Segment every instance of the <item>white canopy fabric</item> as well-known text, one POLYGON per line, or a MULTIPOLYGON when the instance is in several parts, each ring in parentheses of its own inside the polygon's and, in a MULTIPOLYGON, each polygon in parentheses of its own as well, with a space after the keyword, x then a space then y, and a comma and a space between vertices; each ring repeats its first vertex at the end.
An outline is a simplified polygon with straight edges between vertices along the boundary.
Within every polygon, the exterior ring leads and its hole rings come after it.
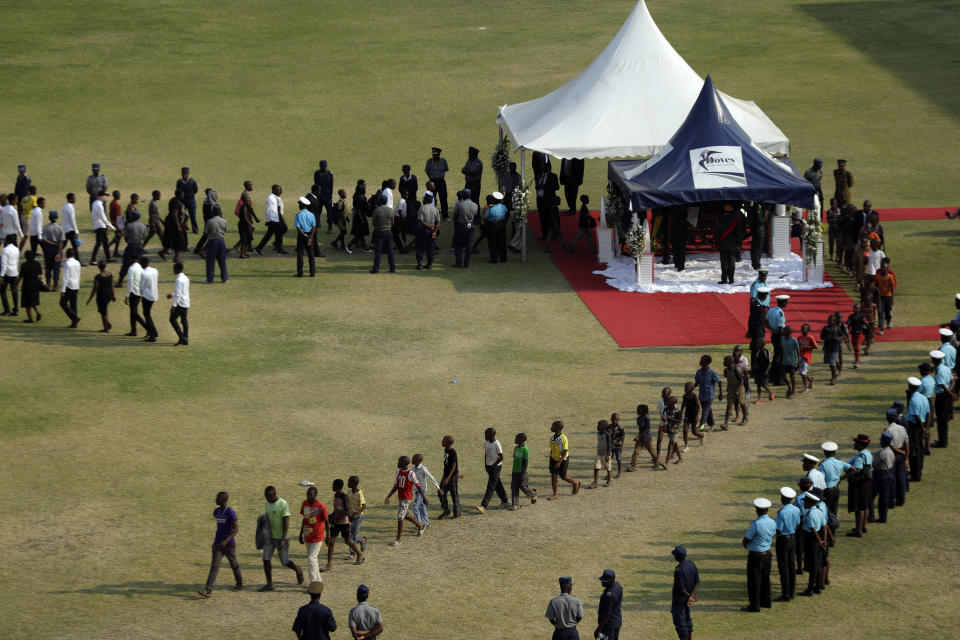
MULTIPOLYGON (((655 24, 643 0, 640 0, 613 40, 587 68, 563 86, 538 99, 500 107, 497 120, 516 148, 521 147, 563 158, 600 158, 648 156, 658 153, 680 127, 700 93, 704 81, 673 48, 655 24)), ((789 154, 789 140, 754 102, 736 99, 721 93, 728 110, 757 146, 771 154, 789 154)))

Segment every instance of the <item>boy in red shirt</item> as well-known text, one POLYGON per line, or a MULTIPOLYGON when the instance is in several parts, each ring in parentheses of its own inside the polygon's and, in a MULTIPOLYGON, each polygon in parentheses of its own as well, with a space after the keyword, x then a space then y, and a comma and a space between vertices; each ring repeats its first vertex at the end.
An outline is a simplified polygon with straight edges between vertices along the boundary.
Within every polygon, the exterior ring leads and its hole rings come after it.
POLYGON ((318 582, 322 581, 318 558, 319 553, 326 534, 326 525, 328 518, 328 513, 324 504, 317 499, 317 489, 314 485, 307 490, 306 499, 302 502, 300 513, 303 517, 301 529, 299 536, 299 542, 307 545, 307 560, 310 582, 318 582))
POLYGON ((804 323, 801 327, 801 335, 797 338, 799 345, 799 353, 800 357, 799 372, 801 376, 803 387, 799 393, 805 392, 808 388, 812 389, 814 382, 813 376, 809 374, 809 368, 812 363, 812 351, 818 348, 818 344, 814 336, 810 334, 810 324, 804 323))
POLYGON ((396 540, 389 542, 390 546, 396 546, 400 544, 404 520, 408 520, 418 527, 417 535, 422 536, 425 526, 410 514, 410 508, 413 498, 413 489, 416 488, 426 505, 427 501, 415 473, 409 468, 410 458, 406 456, 400 456, 397 464, 398 470, 395 477, 395 483, 384 502, 388 505, 393 494, 397 493, 399 502, 397 517, 398 522, 396 540))

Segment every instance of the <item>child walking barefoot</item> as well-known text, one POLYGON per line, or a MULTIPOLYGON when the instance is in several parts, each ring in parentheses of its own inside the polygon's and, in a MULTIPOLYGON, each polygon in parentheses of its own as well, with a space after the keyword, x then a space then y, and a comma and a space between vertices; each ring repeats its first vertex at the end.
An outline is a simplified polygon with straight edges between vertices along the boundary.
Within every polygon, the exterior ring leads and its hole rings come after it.
POLYGON ((391 496, 396 492, 398 496, 397 529, 396 539, 390 542, 390 546, 398 546, 401 542, 404 520, 408 520, 417 526, 417 535, 421 536, 425 527, 410 514, 410 506, 412 502, 414 486, 426 505, 427 501, 423 493, 422 488, 413 471, 408 468, 410 464, 410 458, 402 455, 398 460, 397 466, 398 470, 395 476, 395 484, 385 499, 384 504, 389 505, 391 496))
POLYGON ((810 374, 809 369, 812 362, 812 351, 818 348, 818 344, 815 338, 810 333, 811 326, 805 322, 801 327, 801 334, 797 339, 799 345, 800 357, 799 372, 801 376, 803 387, 800 392, 803 393, 808 389, 812 389, 814 384, 814 378, 810 374))
POLYGON ((645 449, 649 454, 655 470, 659 465, 659 458, 653 449, 651 427, 648 414, 649 410, 647 404, 639 404, 636 409, 637 413, 638 436, 634 439, 635 445, 634 451, 631 458, 631 463, 627 470, 629 472, 636 471, 637 459, 641 451, 645 449))

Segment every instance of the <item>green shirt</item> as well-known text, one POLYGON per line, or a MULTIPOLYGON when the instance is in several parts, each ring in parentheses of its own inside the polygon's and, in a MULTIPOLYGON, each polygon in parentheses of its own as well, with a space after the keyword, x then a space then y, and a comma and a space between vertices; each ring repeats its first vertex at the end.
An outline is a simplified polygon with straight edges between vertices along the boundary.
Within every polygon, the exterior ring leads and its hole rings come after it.
POLYGON ((268 501, 265 506, 265 512, 269 520, 271 529, 271 537, 275 539, 280 539, 283 535, 283 517, 290 517, 290 512, 288 504, 285 500, 278 498, 275 502, 271 503, 268 501))
POLYGON ((524 445, 525 446, 516 446, 513 455, 513 473, 521 473, 524 469, 524 465, 529 459, 529 451, 528 447, 524 445))

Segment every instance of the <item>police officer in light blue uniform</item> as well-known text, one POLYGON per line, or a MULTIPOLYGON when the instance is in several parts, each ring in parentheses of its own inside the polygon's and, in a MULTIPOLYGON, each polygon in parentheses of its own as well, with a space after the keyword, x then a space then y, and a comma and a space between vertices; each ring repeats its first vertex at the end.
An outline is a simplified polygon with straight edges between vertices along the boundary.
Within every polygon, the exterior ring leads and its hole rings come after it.
POLYGON ((824 459, 820 464, 819 470, 823 472, 825 481, 824 500, 830 512, 836 516, 839 502, 839 490, 838 483, 850 468, 849 464, 835 457, 839 447, 835 442, 829 441, 823 443, 821 447, 824 454, 824 459))
POLYGON ((798 595, 805 596, 811 596, 815 594, 819 594, 821 590, 820 577, 826 546, 826 541, 821 533, 826 525, 823 511, 816 506, 821 500, 811 492, 806 492, 802 495, 805 512, 801 526, 804 533, 805 549, 805 562, 804 569, 809 573, 807 589, 798 595))
POLYGON ((773 538, 776 533, 776 522, 766 514, 772 503, 764 498, 756 498, 753 503, 758 517, 753 521, 741 542, 743 547, 748 550, 747 571, 747 584, 749 600, 749 605, 741 608, 742 611, 753 612, 759 612, 760 607, 771 608, 770 577, 772 555, 770 550, 773 538))
POLYGON ((910 455, 909 459, 911 476, 911 481, 917 482, 921 481, 925 455, 924 440, 924 434, 930 427, 930 404, 928 399, 921 391, 922 381, 915 377, 907 378, 908 387, 907 391, 908 401, 906 417, 910 448, 910 455))
POLYGON ((750 290, 750 299, 757 299, 759 303, 765 307, 769 308, 769 296, 768 296, 762 300, 758 298, 757 291, 759 288, 768 286, 766 282, 768 271, 767 269, 759 269, 757 278, 751 283, 750 290))
POLYGON ((952 382, 952 371, 944 363, 945 352, 938 350, 934 350, 929 353, 934 370, 933 374, 934 380, 934 410, 937 426, 938 440, 930 445, 934 448, 946 448, 948 444, 948 432, 949 422, 953 416, 953 402, 949 392, 952 382))
POLYGON ((782 355, 782 329, 787 325, 784 311, 791 296, 785 295, 777 295, 776 300, 777 306, 770 308, 766 314, 766 324, 771 333, 770 341, 773 346, 773 351, 771 368, 770 373, 770 382, 777 385, 783 384, 781 363, 782 355))
POLYGON ((803 575, 804 571, 804 552, 805 548, 804 531, 802 525, 803 520, 806 515, 807 509, 804 504, 803 494, 812 488, 812 482, 810 478, 805 476, 798 481, 799 492, 793 503, 798 509, 800 513, 801 525, 797 530, 796 537, 796 559, 797 575, 803 575))
POLYGON ((780 492, 782 506, 778 513, 775 521, 776 531, 776 556, 781 588, 781 596, 775 600, 782 603, 791 600, 795 595, 796 571, 796 532, 801 522, 801 513, 799 508, 792 503, 796 496, 796 491, 789 487, 781 487, 780 492))
POLYGON ((956 360, 957 350, 952 343, 954 334, 952 330, 945 328, 941 328, 939 332, 942 343, 938 349, 944 354, 943 364, 952 371, 956 368, 956 360))

